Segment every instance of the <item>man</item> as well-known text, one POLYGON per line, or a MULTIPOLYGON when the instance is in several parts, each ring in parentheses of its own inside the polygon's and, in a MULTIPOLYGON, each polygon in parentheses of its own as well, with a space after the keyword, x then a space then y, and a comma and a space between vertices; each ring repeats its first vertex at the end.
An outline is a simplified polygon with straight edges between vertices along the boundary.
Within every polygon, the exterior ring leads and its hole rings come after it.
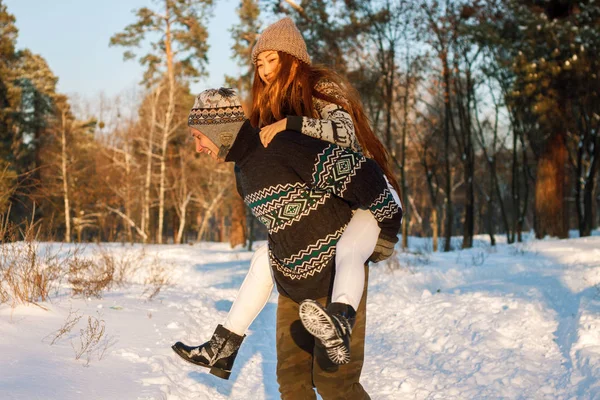
MULTIPOLYGON (((207 154, 217 161, 234 162, 236 166, 238 190, 255 215, 267 227, 269 234, 269 255, 279 295, 277 318, 277 374, 282 399, 314 399, 313 382, 323 399, 369 399, 359 381, 364 352, 366 285, 365 294, 358 309, 332 302, 324 309, 331 291, 335 269, 335 246, 352 216, 352 209, 363 208, 370 210, 376 218, 381 232, 373 259, 381 259, 390 255, 396 242, 402 214, 392 197, 382 172, 375 162, 347 149, 291 131, 280 132, 266 149, 262 146, 258 133, 245 118, 241 105, 233 90, 221 88, 204 91, 198 97, 187 121, 198 152, 207 154), (334 368, 326 363, 323 348, 333 341, 314 338, 301 324, 298 315, 300 304, 309 304, 316 312, 315 323, 333 335, 332 339, 353 350, 351 362, 334 368)), ((211 373, 227 379, 243 338, 219 325, 210 341, 200 346, 190 347, 179 342, 172 347, 183 359, 211 369, 211 373)))

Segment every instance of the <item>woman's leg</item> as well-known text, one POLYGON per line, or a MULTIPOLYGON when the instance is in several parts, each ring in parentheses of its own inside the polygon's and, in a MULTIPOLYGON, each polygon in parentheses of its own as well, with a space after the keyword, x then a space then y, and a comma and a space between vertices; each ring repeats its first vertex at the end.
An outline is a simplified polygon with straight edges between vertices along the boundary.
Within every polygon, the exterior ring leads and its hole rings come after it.
POLYGON ((366 210, 359 209, 355 213, 341 237, 336 246, 336 271, 335 275, 331 302, 345 303, 351 305, 356 311, 360 303, 364 287, 364 266, 367 260, 372 253, 376 245, 380 230, 376 220, 370 212, 366 210))
POLYGON ((227 329, 241 336, 245 334, 248 328, 263 308, 268 300, 273 289, 274 283, 269 261, 268 250, 268 245, 264 245, 257 250, 253 255, 248 273, 241 286, 231 308, 223 326, 227 329))
MULTIPOLYGON (((341 237, 336 246, 336 271, 333 288, 332 301, 351 305, 356 311, 360 303, 364 284, 364 265, 373 252, 376 245, 380 230, 376 220, 370 212, 366 210, 359 209, 355 213, 341 237)), ((396 203, 401 207, 400 201, 397 193, 385 177, 389 189, 396 203)))

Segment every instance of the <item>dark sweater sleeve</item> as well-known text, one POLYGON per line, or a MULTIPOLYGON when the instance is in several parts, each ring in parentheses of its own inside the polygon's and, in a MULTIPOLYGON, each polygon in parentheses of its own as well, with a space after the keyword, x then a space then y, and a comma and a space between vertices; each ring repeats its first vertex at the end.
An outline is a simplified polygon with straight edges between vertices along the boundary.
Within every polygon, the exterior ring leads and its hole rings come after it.
POLYGON ((381 230, 380 236, 394 243, 398 240, 397 235, 400 229, 402 217, 402 211, 395 202, 386 182, 382 170, 375 161, 366 158, 361 154, 334 144, 330 144, 304 135, 289 131, 285 131, 276 136, 269 147, 276 157, 279 157, 293 169, 305 183, 316 189, 329 192, 347 201, 353 209, 359 208, 368 209, 376 219, 381 230))

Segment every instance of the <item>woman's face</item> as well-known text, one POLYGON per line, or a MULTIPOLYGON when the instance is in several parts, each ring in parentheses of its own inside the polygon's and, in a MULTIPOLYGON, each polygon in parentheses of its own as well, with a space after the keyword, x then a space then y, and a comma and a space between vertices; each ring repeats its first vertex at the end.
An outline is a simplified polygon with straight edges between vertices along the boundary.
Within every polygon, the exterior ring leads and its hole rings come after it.
POLYGON ((279 56, 277 51, 270 51, 272 50, 259 53, 257 60, 256 67, 258 70, 259 75, 262 81, 266 84, 271 83, 275 77, 277 73, 280 64, 279 60, 279 56))
POLYGON ((219 150, 216 145, 203 134, 199 130, 190 127, 189 129, 191 135, 194 139, 195 143, 196 152, 201 153, 205 153, 215 160, 218 160, 218 154, 219 150))

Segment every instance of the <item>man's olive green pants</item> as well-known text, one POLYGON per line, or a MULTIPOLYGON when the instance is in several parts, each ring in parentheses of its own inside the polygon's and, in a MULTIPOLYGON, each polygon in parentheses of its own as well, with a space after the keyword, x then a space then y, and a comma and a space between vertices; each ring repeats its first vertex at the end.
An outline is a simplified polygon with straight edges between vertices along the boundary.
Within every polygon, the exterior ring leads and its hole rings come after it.
MULTIPOLYGON (((359 381, 363 364, 366 318, 366 306, 368 271, 365 266, 365 287, 360 305, 357 311, 356 322, 352 332, 351 341, 351 359, 350 363, 337 367, 330 363, 324 353, 318 357, 314 357, 315 352, 323 352, 323 348, 315 344, 315 339, 303 326, 299 318, 299 305, 291 299, 280 295, 278 302, 276 335, 277 357, 277 378, 282 400, 316 400, 315 388, 324 400, 364 400, 370 398, 359 381), (328 372, 332 367, 338 370, 332 372, 328 372)), ((327 297, 318 300, 321 304, 326 305, 327 297)))

